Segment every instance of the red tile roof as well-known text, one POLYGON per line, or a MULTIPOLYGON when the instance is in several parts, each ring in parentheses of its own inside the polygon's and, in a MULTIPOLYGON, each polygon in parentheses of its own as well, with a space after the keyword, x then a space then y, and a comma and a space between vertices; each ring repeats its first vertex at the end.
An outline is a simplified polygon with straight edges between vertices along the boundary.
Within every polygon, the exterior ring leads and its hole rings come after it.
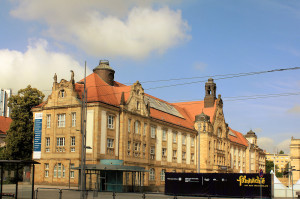
POLYGON ((11 122, 12 122, 12 119, 8 117, 0 116, 0 134, 7 134, 5 133, 9 130, 11 122))
POLYGON ((190 120, 194 121, 195 120, 195 116, 202 113, 202 112, 207 115, 210 116, 210 121, 213 122, 213 118, 215 113, 216 107, 216 103, 213 107, 205 108, 204 107, 204 101, 193 101, 191 102, 185 102, 177 103, 173 103, 173 105, 177 106, 183 109, 188 115, 190 119, 190 120))
POLYGON ((248 147, 248 143, 247 139, 243 136, 243 134, 239 132, 234 130, 229 127, 229 128, 232 132, 232 133, 236 135, 236 137, 231 135, 229 135, 229 139, 233 142, 244 145, 244 146, 248 147))

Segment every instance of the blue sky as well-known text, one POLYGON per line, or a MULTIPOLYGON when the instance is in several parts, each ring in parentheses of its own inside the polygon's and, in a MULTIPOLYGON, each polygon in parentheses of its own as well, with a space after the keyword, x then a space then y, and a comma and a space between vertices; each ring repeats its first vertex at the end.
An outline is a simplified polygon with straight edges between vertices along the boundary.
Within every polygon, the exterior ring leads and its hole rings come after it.
MULTIPOLYGON (((84 62, 87 61, 88 73, 98 65, 100 59, 107 59, 116 72, 114 80, 130 84, 139 80, 146 92, 169 102, 204 100, 204 81, 210 76, 229 74, 253 72, 284 68, 299 67, 300 55, 300 2, 296 0, 285 1, 267 0, 246 0, 242 1, 224 0, 189 0, 185 1, 175 0, 160 1, 156 0, 143 1, 137 0, 92 0, 88 1, 72 0, 61 1, 57 0, 46 1, 32 0, 0 0, 0 65, 1 71, 0 88, 12 88, 14 93, 29 84, 41 90, 46 94, 51 90, 54 72, 61 78, 70 79, 70 70, 74 70, 76 80, 83 78, 84 62), (184 85, 153 89, 149 88, 185 83, 184 85), (179 81, 156 81, 169 79, 182 79, 179 81), (205 77, 205 78, 184 79, 182 78, 205 77), (157 82, 145 83, 153 80, 157 82), (188 84, 194 81, 199 83, 188 84)), ((299 120, 300 116, 300 69, 227 79, 216 80, 217 94, 221 94, 224 101, 224 112, 226 121, 230 127, 245 134, 251 129, 257 133, 260 146, 270 152, 282 149, 288 153, 290 137, 300 138, 299 120), (299 94, 279 97, 230 101, 231 97, 252 96, 284 93, 297 93, 299 94)))

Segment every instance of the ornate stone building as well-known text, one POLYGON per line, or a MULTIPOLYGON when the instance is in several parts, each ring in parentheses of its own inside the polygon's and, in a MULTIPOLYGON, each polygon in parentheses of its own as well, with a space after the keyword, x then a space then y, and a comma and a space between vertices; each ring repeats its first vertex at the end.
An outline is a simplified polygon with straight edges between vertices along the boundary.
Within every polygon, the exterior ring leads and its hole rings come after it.
MULTIPOLYGON (((231 129, 225 121, 223 110, 223 102, 220 95, 216 99, 216 85, 211 78, 205 85, 205 96, 204 101, 199 101, 176 103, 170 103, 145 93, 143 87, 138 81, 131 86, 127 86, 115 81, 114 76, 115 71, 110 67, 108 61, 100 61, 99 65, 85 78, 87 91, 86 132, 86 161, 88 165, 98 165, 106 160, 120 160, 124 166, 137 166, 145 168, 149 172, 145 172, 141 177, 142 185, 161 190, 164 185, 165 172, 256 172, 264 166, 260 158, 264 158, 264 154, 260 152, 255 142, 251 143, 240 133, 231 129)), ((34 114, 42 114, 41 145, 41 154, 38 158, 41 164, 36 166, 37 175, 36 182, 54 184, 78 184, 78 171, 72 168, 80 166, 81 156, 81 119, 82 111, 81 106, 84 87, 83 80, 75 83, 73 73, 70 81, 62 79, 59 83, 55 74, 51 95, 44 103, 33 109, 34 114)), ((124 175, 123 180, 124 184, 136 177, 124 175)), ((94 183, 95 179, 90 178, 94 183)))
POLYGON ((300 178, 300 139, 295 139, 293 136, 291 139, 290 151, 291 165, 295 171, 293 171, 293 184, 295 184, 300 178))

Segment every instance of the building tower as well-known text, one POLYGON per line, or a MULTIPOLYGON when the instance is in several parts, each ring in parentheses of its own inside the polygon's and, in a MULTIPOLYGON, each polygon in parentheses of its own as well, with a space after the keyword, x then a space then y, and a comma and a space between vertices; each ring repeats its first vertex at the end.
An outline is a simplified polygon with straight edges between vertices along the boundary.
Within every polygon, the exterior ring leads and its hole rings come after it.
POLYGON ((9 117, 10 117, 10 113, 11 111, 9 107, 8 106, 8 102, 9 96, 10 98, 12 93, 11 89, 0 89, 0 116, 9 117))
POLYGON ((109 66, 109 61, 105 60, 100 60, 99 64, 95 69, 94 67, 93 72, 99 75, 105 82, 111 86, 115 85, 114 84, 114 75, 115 71, 109 66))
POLYGON ((255 133, 255 131, 254 133, 251 129, 245 136, 246 139, 252 144, 256 146, 257 144, 257 137, 255 133))
POLYGON ((212 107, 213 107, 216 99, 216 85, 213 80, 212 78, 209 78, 207 82, 205 84, 205 91, 204 106, 205 108, 212 107))

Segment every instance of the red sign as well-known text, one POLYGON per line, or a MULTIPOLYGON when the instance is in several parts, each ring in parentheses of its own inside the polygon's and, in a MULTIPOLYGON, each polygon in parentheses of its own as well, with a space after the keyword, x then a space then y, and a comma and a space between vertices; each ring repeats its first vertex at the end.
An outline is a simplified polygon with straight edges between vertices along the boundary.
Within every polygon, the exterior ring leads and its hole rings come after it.
POLYGON ((263 176, 263 170, 261 168, 259 172, 259 177, 262 178, 263 176))

